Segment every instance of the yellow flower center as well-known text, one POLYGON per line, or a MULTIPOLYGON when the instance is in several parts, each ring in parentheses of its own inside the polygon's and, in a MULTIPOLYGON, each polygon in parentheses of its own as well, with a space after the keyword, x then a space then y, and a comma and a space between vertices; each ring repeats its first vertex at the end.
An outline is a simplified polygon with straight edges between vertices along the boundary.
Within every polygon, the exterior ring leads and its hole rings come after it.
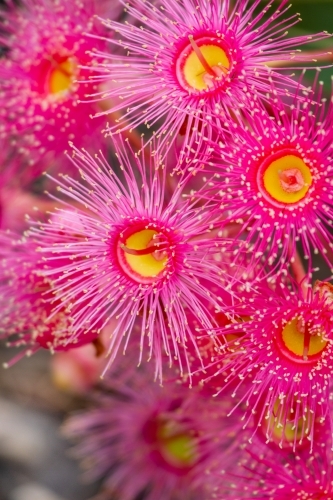
POLYGON ((54 95, 56 94, 63 93, 70 90, 75 76, 76 75, 77 65, 72 59, 69 58, 64 61, 60 63, 55 63, 55 65, 51 70, 49 74, 48 86, 49 88, 49 93, 54 95))
POLYGON ((148 229, 144 229, 134 233, 125 240, 125 245, 120 245, 120 247, 123 251, 123 255, 126 263, 131 271, 137 275, 144 278, 152 278, 156 277, 164 270, 168 260, 167 254, 165 250, 164 251, 165 245, 161 239, 159 233, 154 230, 148 229))
POLYGON ((201 91, 213 89, 224 77, 228 72, 230 68, 230 61, 226 52, 219 43, 213 43, 210 37, 204 37, 195 41, 191 35, 189 38, 189 44, 182 52, 177 61, 176 67, 177 75, 182 86, 188 90, 201 91))
POLYGON ((193 466, 198 460, 198 452, 197 445, 193 436, 188 433, 180 432, 180 430, 177 426, 170 422, 165 422, 160 424, 158 431, 159 450, 164 460, 171 466, 182 468, 188 468, 193 466))
POLYGON ((285 325, 282 331, 282 340, 287 350, 294 355, 301 357, 305 360, 309 357, 319 354, 325 349, 327 343, 321 335, 314 335, 309 333, 307 325, 304 325, 300 318, 296 317, 285 325))
POLYGON ((265 190, 263 194, 267 194, 274 200, 283 204, 293 204, 299 202, 305 197, 312 183, 312 177, 310 169, 302 159, 294 154, 287 154, 273 160, 269 163, 266 161, 262 168, 258 170, 259 184, 265 190))

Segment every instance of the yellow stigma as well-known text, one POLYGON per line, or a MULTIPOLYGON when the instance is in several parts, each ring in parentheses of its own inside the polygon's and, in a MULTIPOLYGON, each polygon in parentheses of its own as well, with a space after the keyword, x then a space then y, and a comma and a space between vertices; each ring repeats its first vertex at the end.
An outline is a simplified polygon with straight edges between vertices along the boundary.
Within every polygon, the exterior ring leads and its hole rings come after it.
POLYGON ((189 86, 198 91, 214 87, 214 80, 221 77, 226 73, 230 66, 230 62, 224 50, 219 46, 211 44, 201 45, 198 49, 206 62, 212 71, 208 73, 207 69, 198 56, 195 50, 192 50, 186 60, 183 69, 183 75, 186 82, 189 86))
POLYGON ((312 183, 312 176, 309 168, 302 159, 295 155, 288 154, 274 161, 272 161, 266 169, 263 175, 263 182, 265 189, 273 199, 279 202, 289 204, 295 203, 301 200, 307 193, 312 183))
POLYGON ((74 76, 76 72, 76 64, 70 59, 68 59, 58 64, 51 70, 49 78, 49 92, 52 94, 56 94, 65 92, 69 90, 72 84, 74 76))
POLYGON ((165 460, 171 464, 170 465, 187 467, 191 466, 195 463, 196 459, 196 455, 193 449, 193 441, 190 436, 184 435, 178 435, 180 436, 175 436, 163 442, 161 449, 162 454, 165 460))
POLYGON ((158 439, 160 446, 160 452, 166 462, 173 466, 180 467, 190 467, 194 465, 198 458, 198 452, 195 440, 191 435, 185 433, 181 433, 179 427, 178 429, 166 422, 161 424, 158 433, 158 439))
MULTIPOLYGON (((143 255, 133 255, 125 251, 124 254, 125 259, 132 271, 143 277, 155 277, 164 270, 168 259, 165 252, 162 250, 160 251, 156 251, 143 255)), ((126 248, 130 250, 144 250, 154 245, 158 246, 158 234, 155 230, 145 229, 135 233, 128 237, 125 243, 126 248)))
POLYGON ((302 327, 300 319, 296 317, 284 326, 282 333, 282 340, 288 351, 297 356, 304 357, 312 356, 321 353, 325 349, 327 342, 319 335, 307 335, 305 327, 302 327))

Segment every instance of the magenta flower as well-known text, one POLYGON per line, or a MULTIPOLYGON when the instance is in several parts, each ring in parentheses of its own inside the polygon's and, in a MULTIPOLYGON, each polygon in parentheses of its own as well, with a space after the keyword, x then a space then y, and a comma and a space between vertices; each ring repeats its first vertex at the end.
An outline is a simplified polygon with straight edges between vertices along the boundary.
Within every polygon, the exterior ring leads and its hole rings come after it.
MULTIPOLYGON (((130 25, 107 20, 102 22, 117 35, 108 41, 114 46, 121 49, 122 53, 110 56, 97 49, 97 55, 102 61, 94 82, 110 82, 110 88, 91 94, 91 103, 103 99, 111 99, 112 104, 109 110, 95 115, 121 111, 123 115, 118 124, 110 126, 110 134, 145 124, 148 128, 155 127, 160 149, 168 148, 186 122, 185 145, 196 138, 195 131, 201 128, 201 119, 210 120, 215 112, 222 113, 221 126, 225 121, 225 116, 242 108, 244 112, 257 97, 265 100, 272 79, 281 93, 285 94, 286 88, 295 88, 295 81, 280 72, 295 62, 310 60, 296 51, 294 47, 327 37, 327 32, 316 35, 286 38, 287 30, 299 21, 297 14, 284 18, 289 7, 288 0, 280 0, 268 19, 264 18, 265 13, 273 8, 273 0, 266 3, 256 0, 251 6, 249 0, 238 0, 234 7, 229 0, 202 0, 199 4, 194 0, 161 0, 158 6, 142 0, 133 0, 125 6, 130 16, 137 20, 137 24, 130 25), (268 67, 279 61, 279 70, 274 70, 268 67), (255 15, 255 9, 261 6, 261 11, 255 15), (159 120, 163 120, 163 124, 159 126, 159 120)), ((209 136, 210 126, 205 130, 209 136)))
POLYGON ((95 341, 97 334, 95 329, 88 332, 78 330, 74 333, 71 328, 72 322, 69 310, 61 304, 61 300, 57 297, 51 281, 39 275, 44 265, 33 243, 24 239, 20 240, 9 233, 1 232, 0 237, 1 245, 0 292, 1 316, 0 320, 1 338, 8 339, 8 346, 24 347, 17 356, 12 359, 7 365, 11 365, 26 355, 31 355, 41 348, 48 349, 52 352, 71 349, 95 341))
POLYGON ((271 450, 258 442, 243 449, 241 460, 236 456, 237 465, 221 472, 221 468, 217 467, 209 477, 209 481, 215 484, 214 493, 208 498, 219 500, 230 498, 234 500, 333 500, 333 487, 332 450, 328 445, 331 439, 327 428, 323 428, 314 449, 311 454, 302 452, 284 454, 278 453, 277 450, 271 450))
POLYGON ((103 118, 93 122, 88 117, 98 111, 97 105, 79 104, 85 94, 95 91, 97 87, 94 83, 78 84, 77 80, 89 77, 93 57, 86 52, 96 49, 105 50, 105 42, 93 40, 83 35, 83 31, 94 35, 102 32, 94 26, 93 16, 96 12, 93 0, 75 1, 70 2, 63 0, 53 2, 49 0, 37 0, 33 2, 25 0, 21 8, 16 8, 12 2, 8 3, 8 9, 1 11, 5 33, 0 39, 1 43, 8 49, 8 54, 0 60, 0 102, 1 134, 7 142, 11 141, 15 143, 17 149, 33 163, 40 161, 39 172, 51 166, 55 160, 65 161, 63 153, 68 146, 68 140, 75 139, 78 145, 87 147, 95 144, 98 149, 104 142, 100 131, 104 122, 103 118), (81 70, 79 65, 85 65, 87 69, 81 70))
MULTIPOLYGON (((248 313, 251 306, 250 318, 241 322, 227 324, 219 333, 226 335, 233 335, 237 338, 229 342, 228 349, 221 349, 220 356, 216 356, 216 364, 220 363, 221 367, 216 370, 219 380, 224 376, 224 384, 220 392, 232 383, 235 395, 240 394, 238 405, 246 402, 244 421, 246 427, 255 414, 256 429, 261 426, 267 440, 275 442, 281 446, 292 444, 293 448, 307 439, 313 447, 315 424, 318 419, 325 420, 332 426, 331 416, 328 407, 331 379, 333 368, 333 318, 332 313, 333 287, 327 282, 316 282, 313 289, 308 289, 307 296, 303 297, 302 290, 291 291, 285 286, 277 286, 275 290, 271 289, 263 290, 243 305, 248 313), (297 429, 297 432, 290 433, 290 429, 297 429)), ((242 306, 237 309, 238 314, 242 317, 242 306)))
MULTIPOLYGON (((77 218, 68 222, 66 213, 60 212, 62 219, 48 224, 42 224, 35 231, 42 256, 46 263, 57 262, 57 266, 45 271, 44 275, 52 280, 63 304, 74 305, 78 309, 72 315, 74 329, 95 328, 102 317, 104 325, 112 318, 118 321, 112 336, 109 350, 113 361, 122 343, 126 349, 132 330, 141 340, 139 360, 142 360, 142 350, 148 346, 149 357, 155 355, 157 371, 161 377, 163 355, 167 355, 171 363, 175 356, 181 364, 188 365, 187 345, 196 345, 196 333, 187 320, 188 312, 196 316, 201 327, 207 333, 216 325, 209 304, 223 307, 222 296, 233 282, 233 278, 227 280, 227 274, 221 263, 227 240, 215 237, 210 231, 213 217, 210 204, 198 205, 195 196, 182 199, 185 195, 186 176, 180 179, 169 199, 165 196, 166 185, 173 177, 157 167, 159 159, 151 156, 150 164, 144 166, 137 155, 127 153, 127 143, 114 141, 122 172, 121 179, 112 171, 103 156, 94 158, 74 148, 74 161, 81 172, 85 185, 65 176, 57 189, 83 207, 77 218), (210 290, 213 284, 217 290, 213 295, 210 290)), ((194 158, 190 163, 186 162, 190 178, 201 166, 194 158)))
POLYGON ((133 500, 145 492, 144 498, 148 500, 173 499, 200 500, 206 496, 210 486, 205 473, 206 469, 216 462, 221 468, 228 461, 232 446, 231 430, 236 431, 237 425, 225 417, 229 403, 201 397, 200 393, 194 389, 190 390, 186 387, 169 383, 162 387, 152 381, 153 373, 152 366, 147 364, 135 370, 135 362, 132 358, 129 369, 113 367, 101 389, 94 399, 96 408, 71 417, 65 425, 65 431, 68 437, 75 438, 78 442, 75 452, 87 469, 87 478, 93 480, 104 478, 102 498, 109 498, 114 495, 123 500, 133 500))
MULTIPOLYGON (((332 258, 327 251, 333 247, 330 231, 330 221, 333 217, 332 191, 331 187, 333 180, 332 132, 333 108, 332 101, 325 107, 321 85, 318 93, 310 92, 302 103, 295 97, 293 101, 286 104, 276 97, 272 106, 273 118, 264 111, 257 110, 254 114, 250 125, 239 124, 232 127, 225 142, 218 151, 219 158, 214 159, 211 164, 216 176, 214 187, 219 193, 219 200, 224 211, 228 211, 228 221, 239 223, 239 233, 245 235, 245 243, 251 245, 254 257, 258 259, 265 254, 268 262, 277 264, 279 268, 285 262, 295 257, 296 243, 300 241, 306 259, 310 259, 309 268, 311 268, 311 252, 320 253, 333 268, 332 258)), ((212 144, 215 150, 217 144, 212 144)))
POLYGON ((328 500, 333 500, 332 451, 324 447, 321 452, 317 452, 312 455, 304 456, 300 457, 292 456, 287 463, 277 463, 276 459, 276 455, 269 460, 262 457, 259 462, 267 468, 260 478, 260 488, 258 488, 255 498, 278 500, 301 500, 305 499, 328 500))

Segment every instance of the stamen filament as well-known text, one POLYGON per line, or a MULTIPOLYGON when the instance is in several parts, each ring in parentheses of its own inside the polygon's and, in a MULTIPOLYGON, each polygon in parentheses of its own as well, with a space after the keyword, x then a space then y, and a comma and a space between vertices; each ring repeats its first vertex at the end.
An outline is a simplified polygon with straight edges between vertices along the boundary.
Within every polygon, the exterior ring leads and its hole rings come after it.
POLYGON ((199 60, 205 69, 207 73, 208 73, 215 78, 215 77, 219 76, 210 66, 204 57, 198 46, 194 40, 192 35, 189 35, 188 37, 191 45, 193 49, 199 60))
POLYGON ((308 328, 306 324, 305 327, 304 337, 303 350, 303 359, 306 361, 308 358, 308 352, 309 352, 311 336, 308 328))
POLYGON ((71 77, 72 75, 71 73, 60 66, 56 69, 60 72, 67 77, 71 77))
POLYGON ((138 249, 140 250, 129 248, 122 244, 120 244, 120 248, 125 252, 129 254, 139 256, 151 254, 157 251, 162 251, 166 249, 163 246, 159 245, 153 245, 143 249, 138 249))

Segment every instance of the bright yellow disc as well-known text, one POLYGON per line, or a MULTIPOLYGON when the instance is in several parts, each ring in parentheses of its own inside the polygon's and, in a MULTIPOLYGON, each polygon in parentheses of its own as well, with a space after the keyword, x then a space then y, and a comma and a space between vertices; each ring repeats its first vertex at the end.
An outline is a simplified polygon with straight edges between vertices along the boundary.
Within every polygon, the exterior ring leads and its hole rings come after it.
MULTIPOLYGON (((134 272, 144 277, 155 277, 164 269, 168 259, 166 257, 157 260, 152 253, 144 255, 134 255, 124 252, 124 256, 127 263, 134 272)), ((141 250, 146 249, 149 244, 154 244, 154 236, 159 235, 155 230, 145 229, 135 233, 128 237, 125 243, 125 246, 130 249, 141 250)))
MULTIPOLYGON (((271 197, 280 202, 290 204, 300 201, 306 194, 312 183, 312 176, 309 168, 302 159, 295 155, 290 154, 273 161, 264 172, 263 179, 264 187, 271 197), (296 187, 294 192, 292 192, 292 185, 289 190, 288 187, 283 187, 283 179, 291 172, 295 172, 299 180, 300 178, 299 188, 296 187)), ((290 184, 292 184, 292 177, 296 178, 294 174, 289 176, 290 184)), ((287 186, 289 182, 285 182, 285 186, 287 186)))
POLYGON ((75 72, 76 66, 69 58, 63 62, 57 65, 51 72, 49 81, 49 85, 50 93, 55 94, 62 92, 68 91, 71 87, 73 76, 75 72))
MULTIPOLYGON (((208 86, 203 77, 208 73, 193 50, 187 58, 183 69, 185 81, 186 81, 188 85, 197 90, 204 90, 208 88, 208 86)), ((228 70, 230 66, 229 60, 224 50, 220 47, 216 45, 200 45, 199 50, 211 68, 217 67, 228 70)))
MULTIPOLYGON (((297 327, 298 323, 298 318, 295 318, 284 326, 282 333, 282 339, 284 343, 286 348, 292 353, 298 356, 302 357, 304 350, 304 333, 300 332, 297 327)), ((309 349, 307 355, 308 356, 319 354, 326 347, 327 343, 321 336, 317 335, 311 335, 309 349)))

